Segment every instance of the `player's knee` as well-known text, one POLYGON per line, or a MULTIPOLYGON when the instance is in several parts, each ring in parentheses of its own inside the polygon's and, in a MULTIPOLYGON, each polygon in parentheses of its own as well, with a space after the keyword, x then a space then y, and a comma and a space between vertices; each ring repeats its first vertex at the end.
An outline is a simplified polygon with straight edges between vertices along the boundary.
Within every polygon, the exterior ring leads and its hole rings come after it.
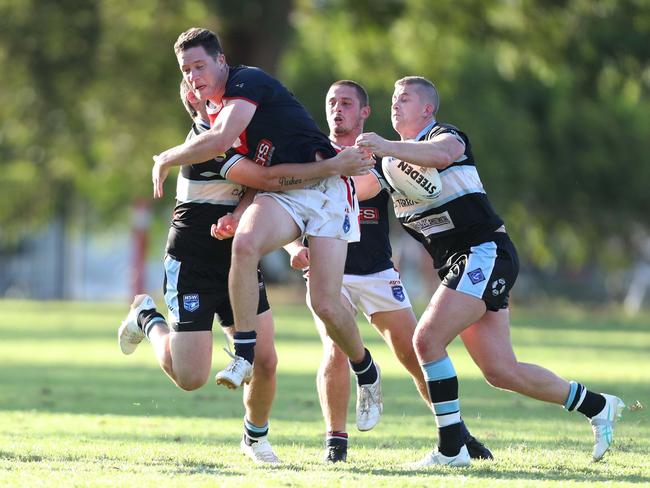
POLYGON ((182 389, 186 391, 192 391, 197 389, 203 386, 207 382, 209 375, 203 374, 199 372, 189 372, 186 374, 180 375, 175 378, 177 386, 182 389))
POLYGON ((491 385, 497 388, 509 390, 516 390, 517 379, 516 368, 506 367, 499 365, 492 365, 482 368, 482 371, 486 381, 491 385))
POLYGON ((235 236, 232 247, 232 253, 233 259, 246 259, 253 260, 257 263, 261 257, 257 240, 253 235, 249 233, 235 236))
POLYGON ((255 357, 254 368, 254 376, 266 378, 271 378, 275 376, 277 368, 278 360, 277 355, 274 350, 273 352, 274 353, 262 356, 258 355, 255 357))
POLYGON ((429 355, 431 351, 436 349, 438 345, 435 338, 432 334, 427 333, 425 329, 418 328, 415 332, 412 339, 412 346, 416 353, 420 357, 425 357, 429 355))
POLYGON ((312 308, 314 312, 325 324, 328 329, 334 325, 337 321, 338 316, 340 307, 341 307, 340 303, 335 303, 331 300, 320 299, 316 300, 312 299, 312 308))

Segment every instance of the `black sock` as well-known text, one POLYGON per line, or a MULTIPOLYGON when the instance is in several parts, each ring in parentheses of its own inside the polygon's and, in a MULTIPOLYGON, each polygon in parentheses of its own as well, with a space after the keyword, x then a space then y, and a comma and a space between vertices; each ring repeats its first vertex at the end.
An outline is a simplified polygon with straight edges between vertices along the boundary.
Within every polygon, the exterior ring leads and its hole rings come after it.
POLYGON ((144 310, 139 313, 137 319, 137 324, 143 331, 148 338, 151 331, 154 326, 158 323, 164 323, 166 326, 166 322, 163 316, 155 309, 147 309, 149 310, 144 310))
POLYGON ((235 355, 239 356, 247 360, 252 365, 254 361, 254 349, 256 342, 256 331, 250 331, 248 332, 234 332, 234 345, 235 355))
POLYGON ((331 447, 336 446, 341 447, 347 449, 348 443, 348 436, 347 432, 341 431, 328 431, 326 434, 326 447, 331 447))
POLYGON ((458 455, 460 449, 464 443, 462 433, 461 422, 438 428, 439 439, 438 446, 439 452, 446 456, 450 457, 458 455))
POLYGON ((352 368, 357 377, 357 384, 362 385, 373 384, 377 380, 378 374, 376 367, 368 350, 364 348, 365 352, 365 355, 363 359, 360 363, 354 363, 349 361, 352 368))
POLYGON ((593 417, 602 411, 606 404, 606 398, 600 394, 592 392, 587 390, 583 401, 577 408, 578 411, 586 416, 586 417, 591 418, 593 417))
POLYGON ((463 420, 461 419, 460 425, 461 433, 461 438, 463 443, 466 444, 469 440, 471 436, 471 435, 465 424, 463 420))
POLYGON ((244 442, 249 446, 256 442, 258 442, 261 437, 268 435, 269 427, 268 421, 264 426, 257 426, 253 424, 246 418, 244 418, 244 442))

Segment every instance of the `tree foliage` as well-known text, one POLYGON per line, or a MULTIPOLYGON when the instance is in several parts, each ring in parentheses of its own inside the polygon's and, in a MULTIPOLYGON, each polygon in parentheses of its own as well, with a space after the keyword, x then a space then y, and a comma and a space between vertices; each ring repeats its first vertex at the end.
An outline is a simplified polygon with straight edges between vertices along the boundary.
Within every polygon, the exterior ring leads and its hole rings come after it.
POLYGON ((221 0, 217 1, 125 0, 0 0, 0 199, 0 241, 80 205, 91 209, 98 222, 125 218, 125 210, 135 198, 150 196, 151 155, 180 141, 189 123, 177 97, 179 74, 171 47, 178 33, 195 24, 219 31, 229 62, 258 65, 273 72, 280 62, 279 77, 301 98, 324 128, 323 95, 332 80, 352 78, 367 86, 374 112, 366 128, 395 138, 389 122, 389 105, 394 79, 417 73, 435 81, 441 93, 440 119, 457 125, 469 134, 488 193, 514 235, 525 260, 543 267, 581 266, 596 259, 612 265, 624 259, 633 226, 648 227, 650 165, 647 161, 650 139, 646 135, 650 122, 650 4, 642 0, 556 0, 543 2, 531 0, 275 0, 221 0))
POLYGON ((317 115, 322 113, 322 93, 332 80, 351 77, 369 89, 374 112, 367 127, 389 137, 396 137, 389 123, 389 106, 394 80, 407 75, 423 75, 436 83, 441 93, 440 119, 455 124, 469 134, 487 191, 515 237, 527 261, 546 267, 570 265, 577 268, 596 259, 612 265, 624 260, 631 228, 638 224, 648 226, 650 166, 645 156, 650 148, 650 138, 646 137, 650 114, 650 3, 635 0, 591 2, 586 0, 540 1, 467 0, 463 1, 390 0, 368 1, 334 0, 302 3, 296 19, 297 38, 284 60, 284 76, 317 115))

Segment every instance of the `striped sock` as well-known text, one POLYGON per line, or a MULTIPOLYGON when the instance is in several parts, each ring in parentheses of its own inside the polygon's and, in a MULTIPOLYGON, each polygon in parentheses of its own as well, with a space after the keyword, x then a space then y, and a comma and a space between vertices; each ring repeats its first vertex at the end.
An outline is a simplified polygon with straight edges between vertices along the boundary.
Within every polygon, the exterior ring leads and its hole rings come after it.
POLYGON ((244 421, 244 442, 249 446, 256 442, 261 438, 268 435, 269 427, 269 422, 262 426, 258 426, 250 422, 245 416, 244 421))
POLYGON ((378 376, 377 370, 371 355, 369 351, 364 348, 365 352, 365 355, 362 361, 358 363, 353 363, 349 361, 352 368, 357 378, 358 385, 366 385, 375 383, 378 376))
POLYGON ((138 326, 142 329, 148 339, 150 333, 154 326, 158 324, 162 324, 167 325, 165 318, 155 309, 142 310, 138 315, 137 320, 138 326))
POLYGON ((601 412, 606 403, 604 396, 590 391, 583 385, 574 381, 570 381, 570 391, 564 406, 565 409, 570 412, 576 410, 589 418, 591 418, 601 412))
POLYGON ((251 331, 247 332, 235 332, 233 338, 235 354, 247 360, 252 365, 254 361, 254 348, 256 344, 256 331, 251 331))
POLYGON ((462 428, 458 395, 458 381, 451 359, 447 357, 421 365, 427 385, 438 429, 438 449, 444 456, 454 456, 458 454, 463 444, 462 435, 462 428))
POLYGON ((348 433, 343 431, 327 431, 325 441, 326 447, 339 446, 343 447, 347 449, 348 443, 348 433))

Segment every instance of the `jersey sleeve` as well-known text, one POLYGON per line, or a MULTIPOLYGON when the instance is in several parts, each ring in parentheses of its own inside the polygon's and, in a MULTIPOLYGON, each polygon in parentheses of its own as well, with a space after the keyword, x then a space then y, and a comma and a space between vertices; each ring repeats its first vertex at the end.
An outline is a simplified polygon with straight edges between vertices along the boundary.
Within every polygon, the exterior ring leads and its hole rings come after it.
POLYGON ((236 163, 245 158, 245 155, 240 154, 235 150, 231 148, 222 156, 216 158, 220 166, 219 173, 223 178, 227 179, 227 173, 236 163))
POLYGON ((457 128, 449 125, 438 125, 433 128, 426 136, 426 140, 430 140, 440 135, 445 134, 450 134, 454 137, 460 142, 464 145, 466 145, 466 142, 461 133, 457 128))
POLYGON ((272 89, 270 81, 273 79, 268 75, 258 68, 246 67, 234 73, 227 83, 223 99, 240 99, 245 100, 258 106, 265 101, 270 94, 272 89))
POLYGON ((375 157, 376 163, 374 167, 369 172, 374 175, 377 179, 380 185, 381 190, 386 190, 390 192, 392 190, 390 186, 384 176, 382 165, 381 158, 375 157))

